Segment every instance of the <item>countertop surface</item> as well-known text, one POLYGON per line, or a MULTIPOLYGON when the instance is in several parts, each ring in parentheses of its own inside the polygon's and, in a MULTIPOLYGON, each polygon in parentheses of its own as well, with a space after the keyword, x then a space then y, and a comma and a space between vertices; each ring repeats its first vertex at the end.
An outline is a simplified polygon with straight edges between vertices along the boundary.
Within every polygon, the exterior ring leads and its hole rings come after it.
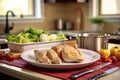
MULTIPOLYGON (((27 69, 23 68, 25 69, 18 67, 14 66, 0 62, 0 72, 14 77, 22 80, 62 80, 59 78, 55 78, 57 77, 50 76, 40 73, 27 69)), ((120 78, 120 70, 117 71, 103 77, 102 77, 97 80, 119 80, 120 78)), ((110 46, 112 46, 111 44, 110 46)))
MULTIPOLYGON (((39 73, 24 69, 17 67, 2 63, 0 63, 0 72, 5 73, 3 74, 7 74, 14 77, 18 78, 22 80, 61 80, 61 79, 50 76, 43 74, 39 73)), ((98 79, 99 80, 119 80, 120 78, 120 70, 117 71, 113 73, 98 79)))
POLYGON ((6 64, 2 63, 0 63, 0 72, 6 74, 17 78, 23 80, 61 80, 59 79, 49 76, 35 72, 28 70, 17 67, 6 64))
MULTIPOLYGON (((24 69, 17 67, 13 66, 3 63, 0 62, 0 72, 14 77, 18 78, 22 80, 61 80, 61 79, 50 76, 43 74, 35 72, 25 69, 24 69)), ((115 72, 103 77, 102 77, 97 80, 119 80, 120 78, 120 70, 119 70, 115 72)))

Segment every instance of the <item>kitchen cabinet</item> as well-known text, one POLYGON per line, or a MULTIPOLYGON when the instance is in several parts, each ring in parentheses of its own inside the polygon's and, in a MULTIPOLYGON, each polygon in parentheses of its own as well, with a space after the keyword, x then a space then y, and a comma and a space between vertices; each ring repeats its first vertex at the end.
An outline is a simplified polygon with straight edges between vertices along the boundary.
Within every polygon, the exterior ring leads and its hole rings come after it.
POLYGON ((87 3, 89 1, 87 0, 45 0, 46 3, 51 3, 62 2, 64 3, 68 2, 72 2, 83 3, 87 3))

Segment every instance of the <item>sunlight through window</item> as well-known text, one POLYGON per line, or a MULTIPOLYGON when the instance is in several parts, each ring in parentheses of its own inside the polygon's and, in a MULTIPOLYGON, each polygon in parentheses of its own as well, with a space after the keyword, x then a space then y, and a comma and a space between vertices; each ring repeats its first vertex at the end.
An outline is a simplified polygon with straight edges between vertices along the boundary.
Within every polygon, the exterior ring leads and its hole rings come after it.
POLYGON ((106 15, 106 14, 110 15, 113 14, 111 15, 116 14, 120 13, 120 4, 119 6, 120 0, 99 0, 101 1, 100 8, 101 11, 100 12, 101 15, 106 15))
POLYGON ((5 16, 7 11, 9 10, 13 11, 16 16, 17 17, 10 17, 9 19, 16 21, 16 20, 19 21, 24 21, 22 20, 27 21, 31 21, 29 20, 33 21, 37 21, 40 20, 44 18, 43 9, 44 0, 0 0, 0 22, 4 22, 5 20, 5 16))
POLYGON ((35 15, 34 14, 34 10, 33 9, 34 5, 33 2, 34 4, 33 0, 11 0, 13 1, 9 0, 0 0, 0 14, 1 16, 5 16, 5 15, 8 10, 12 10, 16 15, 17 13, 17 16, 21 15, 21 14, 25 16, 35 15), (6 5, 7 5, 7 6, 6 7, 6 5))

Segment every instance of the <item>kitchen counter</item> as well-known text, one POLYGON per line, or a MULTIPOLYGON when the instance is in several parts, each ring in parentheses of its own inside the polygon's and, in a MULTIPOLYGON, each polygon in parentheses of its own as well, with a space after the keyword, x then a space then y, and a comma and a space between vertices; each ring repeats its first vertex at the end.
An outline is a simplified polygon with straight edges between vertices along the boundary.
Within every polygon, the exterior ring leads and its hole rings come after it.
POLYGON ((60 80, 60 79, 53 77, 42 74, 28 70, 17 67, 6 64, 2 63, 0 63, 0 72, 11 76, 22 80, 60 80))
POLYGON ((80 33, 106 33, 113 34, 115 33, 105 32, 104 31, 102 32, 89 31, 85 31, 73 30, 50 30, 52 31, 48 31, 46 32, 53 33, 62 33, 60 32, 67 34, 71 34, 72 35, 80 33))
MULTIPOLYGON (((43 74, 39 73, 24 69, 17 67, 2 63, 0 63, 0 72, 8 75, 12 76, 21 80, 62 80, 54 77, 53 77, 43 74)), ((113 73, 103 77, 97 80, 119 80, 120 78, 120 70, 117 71, 113 73)))
MULTIPOLYGON (((0 71, 1 73, 6 74, 19 79, 22 80, 61 80, 61 79, 54 77, 50 76, 40 73, 32 71, 25 69, 24 69, 17 67, 13 66, 3 63, 0 62, 0 71)), ((102 77, 99 79, 97 80, 119 80, 120 78, 120 70, 119 70, 115 72, 106 76, 102 77)), ((111 44, 110 44, 109 46, 115 46, 111 44)))

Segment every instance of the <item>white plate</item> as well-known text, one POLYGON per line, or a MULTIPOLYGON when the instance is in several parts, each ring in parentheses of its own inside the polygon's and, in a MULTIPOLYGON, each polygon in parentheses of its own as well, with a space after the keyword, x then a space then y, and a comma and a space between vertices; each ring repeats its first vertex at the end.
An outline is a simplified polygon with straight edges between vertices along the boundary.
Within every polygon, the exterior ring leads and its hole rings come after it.
MULTIPOLYGON (((26 51, 23 53, 22 52, 21 58, 28 62, 29 63, 35 66, 42 67, 42 68, 57 69, 72 69, 81 68, 87 66, 91 64, 99 59, 100 59, 100 57, 99 53, 96 52, 91 50, 83 49, 81 49, 79 50, 83 52, 83 57, 84 55, 85 59, 83 62, 79 63, 68 63, 54 64, 49 64, 39 63, 37 62, 34 54, 34 50, 30 50, 26 51)), ((45 49, 47 48, 42 48, 45 49)), ((41 48, 40 50, 42 50, 41 48)))

